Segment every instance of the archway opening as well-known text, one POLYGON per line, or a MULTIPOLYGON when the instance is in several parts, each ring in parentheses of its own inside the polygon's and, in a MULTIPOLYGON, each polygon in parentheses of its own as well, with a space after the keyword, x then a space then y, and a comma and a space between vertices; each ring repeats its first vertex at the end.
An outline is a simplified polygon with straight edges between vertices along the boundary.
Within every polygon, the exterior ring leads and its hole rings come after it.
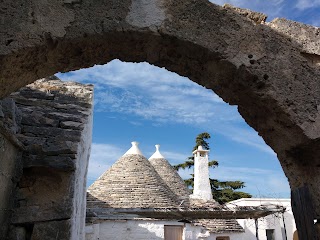
MULTIPOLYGON (((76 81, 95 85, 94 126, 91 159, 89 163, 88 186, 94 181, 116 161, 126 150, 130 141, 137 140, 146 156, 152 155, 154 144, 160 143, 172 165, 183 162, 190 155, 196 135, 204 131, 212 133, 212 158, 217 159, 220 165, 217 169, 211 171, 211 175, 226 181, 231 180, 240 180, 246 182, 246 188, 254 197, 265 197, 286 198, 290 196, 288 183, 274 152, 252 128, 248 126, 238 112, 236 106, 230 106, 212 91, 198 85, 183 77, 162 68, 158 68, 146 63, 125 63, 118 60, 114 60, 108 64, 56 75, 63 80, 76 81)), ((190 169, 179 172, 184 178, 188 178, 193 171, 190 169)))
MULTIPOLYGON (((154 152, 153 145, 159 142, 162 146, 162 151, 172 165, 183 162, 190 154, 196 134, 203 131, 211 132, 213 136, 212 147, 212 157, 220 162, 220 166, 210 172, 212 177, 227 181, 232 180, 244 181, 247 187, 243 190, 250 193, 255 197, 274 198, 289 198, 290 194, 287 180, 283 173, 275 154, 264 142, 252 128, 248 126, 238 112, 236 107, 229 106, 213 92, 198 85, 185 78, 164 69, 158 68, 146 63, 126 63, 116 60, 108 64, 57 75, 62 80, 75 80, 82 83, 95 84, 95 106, 92 157, 89 163, 88 186, 94 181, 114 163, 127 150, 129 141, 136 140, 140 142, 141 149, 148 158, 154 152)), ((188 178, 191 171, 180 172, 183 178, 188 178)))
MULTIPOLYGON (((258 25, 230 10, 222 9, 205 1, 190 2, 186 1, 178 5, 174 1, 160 7, 154 2, 150 5, 142 6, 125 2, 113 5, 112 1, 104 4, 83 2, 79 5, 52 3, 53 7, 47 8, 46 3, 39 2, 39 9, 53 9, 62 14, 63 22, 56 22, 56 14, 52 10, 47 16, 38 11, 32 12, 32 21, 21 16, 21 22, 11 21, 12 14, 5 15, 5 19, 14 25, 5 28, 10 32, 10 39, 1 47, 1 81, 3 86, 0 96, 5 96, 22 86, 44 76, 48 76, 60 71, 68 71, 105 63, 116 58, 126 61, 146 61, 188 77, 193 81, 213 90, 227 102, 239 106, 239 111, 250 126, 254 127, 277 154, 283 168, 288 176, 298 210, 307 204, 311 212, 306 218, 313 218, 319 214, 319 200, 318 181, 319 154, 318 100, 319 92, 317 60, 317 52, 311 50, 291 32, 269 25, 258 25), (157 11, 155 16, 151 15, 154 11, 148 11, 149 6, 157 11), (49 27, 49 22, 54 23, 53 28, 49 27), (81 18, 90 15, 90 20, 81 18)), ((29 4, 20 6, 28 12, 29 4)), ((292 23, 279 21, 286 26, 292 23)), ((303 213, 296 210, 297 215, 303 213)), ((10 6, 11 10, 17 8, 10 6)), ((304 225, 304 219, 300 225, 304 225)))

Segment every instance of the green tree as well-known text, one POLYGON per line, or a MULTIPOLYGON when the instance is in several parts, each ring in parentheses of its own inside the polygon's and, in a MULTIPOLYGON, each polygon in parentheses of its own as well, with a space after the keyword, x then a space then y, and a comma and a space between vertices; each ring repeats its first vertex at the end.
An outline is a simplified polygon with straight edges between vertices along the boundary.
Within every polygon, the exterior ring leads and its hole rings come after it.
MULTIPOLYGON (((244 182, 240 181, 220 181, 216 179, 211 179, 210 177, 210 181, 212 192, 213 198, 221 204, 223 204, 230 201, 235 200, 242 198, 250 198, 251 195, 247 193, 238 190, 245 187, 244 182)), ((200 144, 205 150, 210 150, 209 144, 207 140, 211 137, 209 133, 205 132, 201 133, 197 136, 195 141, 196 143, 193 149, 193 151, 197 149, 200 144)), ((194 158, 195 157, 191 156, 184 162, 180 164, 173 166, 176 170, 194 167, 194 158)), ((194 176, 195 175, 191 174, 191 178, 184 180, 186 184, 189 188, 193 188, 194 182, 194 176)), ((215 160, 210 160, 208 166, 213 168, 218 167, 218 162, 215 160)))
MULTIPOLYGON (((211 137, 209 133, 206 132, 198 134, 195 141, 196 143, 192 151, 195 151, 200 145, 206 150, 210 150, 209 144, 206 140, 211 138, 209 137, 211 137)), ((190 156, 185 162, 177 165, 173 166, 176 170, 188 168, 190 168, 194 166, 194 156, 190 156)), ((208 162, 209 167, 213 167, 213 168, 218 166, 218 162, 214 160, 212 160, 208 162)), ((193 183, 192 186, 193 188, 193 183)))

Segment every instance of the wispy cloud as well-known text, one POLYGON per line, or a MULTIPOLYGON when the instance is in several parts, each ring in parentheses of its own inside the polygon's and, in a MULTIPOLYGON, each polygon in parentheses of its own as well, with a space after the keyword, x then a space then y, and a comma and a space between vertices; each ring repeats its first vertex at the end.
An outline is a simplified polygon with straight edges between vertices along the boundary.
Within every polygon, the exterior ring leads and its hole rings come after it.
POLYGON ((165 122, 172 121, 184 123, 206 122, 208 118, 213 117, 214 112, 221 112, 220 116, 229 119, 235 119, 231 111, 221 111, 221 104, 224 105, 222 99, 212 92, 186 79, 164 69, 154 67, 146 63, 141 63, 137 64, 131 63, 123 63, 116 60, 108 64, 92 68, 71 72, 66 75, 58 75, 64 79, 70 79, 82 82, 90 82, 94 83, 96 87, 95 98, 96 103, 95 107, 97 111, 117 112, 133 114, 148 119, 152 119, 161 122, 165 122))
POLYGON ((320 0, 297 0, 295 7, 300 10, 307 10, 305 9, 315 8, 320 6, 320 0))
MULTIPOLYGON (((288 181, 284 175, 280 172, 267 169, 244 167, 228 167, 220 166, 214 169, 210 169, 210 177, 222 181, 244 181, 246 186, 243 191, 252 193, 256 197, 265 197, 286 198, 290 197, 290 190, 289 186, 288 181)), ((190 174, 194 173, 192 167, 191 169, 179 170, 179 175, 184 179, 190 178, 190 174)))
POLYGON ((223 122, 224 126, 216 126, 216 127, 212 129, 212 131, 217 132, 221 134, 234 141, 247 145, 251 146, 271 155, 275 155, 274 151, 270 148, 258 134, 256 131, 247 129, 247 128, 229 124, 230 123, 224 123, 223 122))
MULTIPOLYGON (((200 86, 186 78, 166 70, 162 68, 158 68, 146 63, 125 63, 115 60, 106 65, 98 66, 64 74, 58 74, 59 77, 65 80, 72 80, 95 84, 95 111, 102 112, 118 113, 137 116, 143 119, 152 120, 155 124, 174 123, 185 124, 200 127, 207 126, 208 130, 222 134, 235 141, 252 146, 265 152, 272 153, 272 151, 255 132, 255 131, 247 127, 243 128, 244 122, 237 110, 236 106, 230 106, 222 101, 223 100, 212 91, 200 86)), ((132 124, 138 124, 136 120, 132 124)))
POLYGON ((211 177, 216 178, 223 181, 233 180, 237 180, 244 181, 247 187, 243 190, 254 194, 255 196, 260 197, 288 197, 290 196, 288 180, 281 172, 268 169, 255 168, 245 167, 228 167, 220 166, 216 169, 210 170, 211 177))
POLYGON ((189 156, 186 154, 179 153, 177 152, 161 151, 162 155, 170 162, 170 164, 174 165, 184 162, 189 156))

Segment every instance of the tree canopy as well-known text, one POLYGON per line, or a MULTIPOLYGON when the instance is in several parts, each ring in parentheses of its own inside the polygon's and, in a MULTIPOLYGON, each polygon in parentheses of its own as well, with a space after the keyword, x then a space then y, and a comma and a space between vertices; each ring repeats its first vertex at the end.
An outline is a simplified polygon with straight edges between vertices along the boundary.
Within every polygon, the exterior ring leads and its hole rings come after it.
MULTIPOLYGON (((201 146, 206 150, 210 150, 209 144, 206 140, 211 138, 209 137, 211 137, 209 133, 205 132, 198 134, 195 141, 196 143, 192 151, 196 150, 199 147, 197 146, 201 146)), ((173 166, 177 171, 180 169, 190 168, 194 166, 194 156, 190 156, 186 161, 180 164, 173 166)), ((212 160, 208 162, 209 167, 216 167, 218 166, 218 162, 214 160, 212 160)), ((193 185, 192 186, 193 188, 193 185)))
MULTIPOLYGON (((210 177, 210 182, 212 193, 214 199, 221 204, 223 204, 230 201, 235 200, 242 198, 248 198, 253 197, 249 193, 243 192, 238 190, 245 187, 245 183, 241 181, 220 181, 216 179, 211 179, 210 177)), ((209 144, 207 140, 211 138, 210 134, 206 132, 198 134, 195 140, 195 146, 193 147, 193 151, 197 149, 201 145, 205 150, 210 150, 209 144)), ((191 156, 186 159, 186 161, 180 164, 173 166, 176 170, 188 168, 192 168, 194 165, 194 158, 195 157, 191 156)), ((189 188, 193 188, 194 182, 194 176, 195 175, 191 174, 191 178, 184 180, 186 184, 189 188)), ((208 166, 214 168, 219 166, 218 161, 214 160, 210 160, 208 166)))

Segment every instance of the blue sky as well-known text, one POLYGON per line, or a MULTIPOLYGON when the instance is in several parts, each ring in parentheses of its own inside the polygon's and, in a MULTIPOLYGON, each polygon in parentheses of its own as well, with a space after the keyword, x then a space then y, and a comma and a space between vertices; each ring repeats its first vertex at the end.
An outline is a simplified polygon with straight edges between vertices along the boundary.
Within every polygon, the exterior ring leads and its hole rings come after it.
POLYGON ((275 18, 286 18, 292 20, 301 22, 315 26, 320 27, 320 16, 319 12, 320 8, 320 0, 269 0, 267 1, 261 0, 211 0, 211 2, 221 5, 225 3, 229 3, 236 6, 250 9, 256 11, 262 12, 268 15, 267 21, 270 21, 275 18))
MULTIPOLYGON (((216 159, 219 163, 219 167, 210 170, 210 177, 222 180, 240 180, 246 183, 244 190, 258 197, 273 197, 277 198, 290 196, 289 186, 274 152, 264 142, 252 128, 248 126, 239 114, 236 106, 231 106, 223 102, 221 98, 213 92, 198 85, 185 78, 161 68, 155 67, 147 63, 125 63, 118 60, 114 60, 108 64, 57 75, 60 79, 95 84, 93 142, 88 174, 88 186, 130 148, 130 141, 140 141, 140 148, 148 159, 155 150, 154 145, 160 144, 162 153, 172 165, 182 162, 190 155, 196 135, 205 131, 210 133, 212 137, 209 142, 211 147, 210 159, 216 159)), ((288 1, 282 0, 261 1, 253 0, 248 1, 234 0, 229 1, 215 0, 217 4, 230 3, 237 6, 264 12, 269 16, 268 21, 278 16, 319 26, 320 20, 319 14, 320 8, 320 0, 311 1, 307 0, 288 1)), ((188 178, 192 170, 179 171, 182 178, 188 178)))

